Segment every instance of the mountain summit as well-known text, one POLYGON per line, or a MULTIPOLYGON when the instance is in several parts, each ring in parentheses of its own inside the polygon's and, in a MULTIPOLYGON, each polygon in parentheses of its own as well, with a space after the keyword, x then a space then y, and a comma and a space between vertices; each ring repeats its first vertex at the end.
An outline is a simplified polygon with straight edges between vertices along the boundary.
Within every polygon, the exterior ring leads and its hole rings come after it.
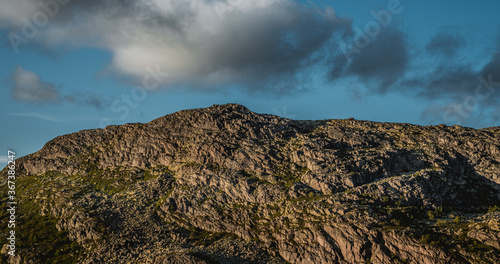
MULTIPOLYGON (((349 120, 302 121, 255 113, 237 103, 173 113, 144 124, 138 123, 83 131, 58 137, 50 141, 39 151, 17 160, 16 196, 18 200, 16 257, 2 257, 2 263, 389 263, 500 263, 500 127, 476 129, 445 125, 429 126, 349 120)), ((7 193, 7 168, 2 171, 2 190, 7 193)), ((1 226, 2 241, 7 241, 7 224, 1 226)), ((3 209, 1 219, 8 219, 8 212, 3 209)))

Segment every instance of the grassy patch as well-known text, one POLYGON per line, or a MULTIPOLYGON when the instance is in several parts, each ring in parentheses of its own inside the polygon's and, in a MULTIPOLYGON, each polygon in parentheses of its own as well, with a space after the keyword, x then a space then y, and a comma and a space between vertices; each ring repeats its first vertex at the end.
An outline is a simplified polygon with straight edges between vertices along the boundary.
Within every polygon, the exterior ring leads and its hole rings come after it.
POLYGON ((488 213, 496 212, 500 211, 500 207, 496 205, 494 206, 490 206, 488 210, 488 213))
MULTIPOLYGON (((16 255, 22 255, 25 260, 30 260, 36 263, 77 263, 79 258, 85 253, 84 249, 75 241, 69 239, 67 231, 59 231, 56 229, 57 219, 46 215, 41 217, 39 207, 32 201, 26 200, 19 204, 16 214, 16 255)), ((0 229, 1 231, 1 239, 6 241, 6 235, 10 230, 7 229, 7 225, 2 225, 0 229)), ((8 216, 6 210, 1 210, 0 217, 6 220, 8 216)), ((6 263, 4 257, 0 263, 6 263)))
POLYGON ((450 254, 461 258, 462 256, 461 250, 463 250, 470 254, 474 255, 476 259, 488 263, 491 261, 487 255, 493 252, 496 255, 500 254, 500 250, 497 249, 491 246, 486 245, 475 239, 468 237, 467 234, 470 230, 468 222, 465 222, 458 216, 451 221, 441 220, 437 221, 435 226, 428 226, 421 229, 423 232, 418 240, 422 244, 428 244, 439 248, 450 254))

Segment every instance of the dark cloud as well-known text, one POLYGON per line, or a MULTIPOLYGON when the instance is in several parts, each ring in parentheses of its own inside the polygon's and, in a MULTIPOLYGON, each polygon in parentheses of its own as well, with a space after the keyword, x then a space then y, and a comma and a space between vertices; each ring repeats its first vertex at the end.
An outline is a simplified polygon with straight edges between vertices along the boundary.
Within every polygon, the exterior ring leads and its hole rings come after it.
POLYGON ((347 68, 347 74, 350 74, 359 76, 366 81, 377 80, 381 81, 379 88, 382 92, 386 90, 400 78, 403 76, 407 68, 409 60, 409 55, 407 50, 406 35, 401 31, 394 29, 389 29, 382 31, 379 36, 358 55, 353 56, 352 62, 350 64, 347 68))
POLYGON ((488 63, 478 70, 474 69, 473 65, 463 64, 451 62, 445 62, 446 64, 438 65, 435 69, 424 75, 402 81, 401 86, 405 89, 421 97, 431 99, 448 99, 459 100, 469 96, 478 97, 483 98, 480 100, 483 105, 497 105, 500 98, 500 83, 500 45, 493 53, 488 63), (484 98, 483 94, 488 94, 487 98, 484 98))
POLYGON ((72 104, 85 105, 92 106, 98 109, 100 109, 107 105, 111 105, 110 104, 109 100, 105 99, 103 99, 103 96, 99 96, 92 92, 87 92, 89 93, 76 93, 62 97, 62 101, 72 103, 72 104))
POLYGON ((435 122, 438 121, 449 124, 458 124, 479 127, 490 126, 498 123, 498 114, 500 110, 499 104, 500 100, 500 44, 492 54, 488 63, 478 69, 468 64, 460 64, 459 61, 448 61, 443 63, 427 73, 420 76, 402 81, 400 85, 403 91, 420 97, 426 99, 431 99, 435 102, 440 101, 443 105, 434 105, 422 113, 422 120, 435 122))
POLYGON ((332 62, 332 67, 330 73, 330 79, 335 79, 350 76, 358 77, 362 81, 370 86, 375 91, 382 93, 387 92, 389 88, 401 78, 403 77, 406 72, 410 58, 406 34, 400 30, 395 28, 387 28, 377 35, 375 39, 370 39, 370 42, 363 48, 358 48, 358 52, 352 54, 348 57, 343 54, 338 54, 332 62))
POLYGON ((462 94, 473 91, 474 87, 478 85, 477 73, 472 70, 470 65, 459 65, 455 66, 449 65, 440 65, 431 73, 426 75, 404 80, 401 84, 401 87, 421 97, 427 98, 438 99, 442 98, 444 96, 449 96, 456 97, 462 94))
POLYGON ((433 55, 443 55, 449 57, 454 56, 459 49, 464 46, 466 42, 464 38, 458 35, 453 34, 445 32, 440 32, 432 38, 426 46, 426 50, 433 55))
MULTIPOLYGON (((491 75, 493 81, 500 82, 500 39, 499 41, 495 52, 492 56, 489 62, 480 70, 479 74, 485 78, 487 78, 491 75)), ((500 97, 500 93, 498 96, 500 97)))
MULTIPOLYGON (((139 23, 154 27, 158 27, 167 28, 177 32, 182 32, 184 28, 181 21, 186 21, 193 20, 196 14, 190 11, 190 2, 186 1, 170 1, 171 6, 176 8, 176 12, 166 16, 157 9, 151 8, 153 5, 146 5, 144 1, 130 0, 70 0, 68 3, 60 6, 60 11, 53 19, 52 23, 62 24, 75 23, 83 19, 91 19, 97 17, 108 20, 128 20, 130 17, 135 23, 139 23)), ((219 2, 224 2, 226 1, 215 0, 219 2)))
POLYGON ((349 29, 351 20, 338 20, 330 21, 309 10, 283 10, 289 14, 294 14, 286 24, 273 22, 274 18, 266 18, 241 32, 239 27, 230 28, 231 33, 226 35, 226 39, 214 39, 215 46, 209 47, 205 55, 206 60, 203 66, 199 68, 194 79, 200 80, 199 85, 206 83, 206 78, 200 78, 197 76, 209 76, 222 70, 230 71, 238 83, 244 83, 251 91, 268 92, 279 94, 286 94, 301 89, 300 84, 309 68, 317 64, 324 54, 319 53, 329 41, 335 32, 342 32, 349 29))

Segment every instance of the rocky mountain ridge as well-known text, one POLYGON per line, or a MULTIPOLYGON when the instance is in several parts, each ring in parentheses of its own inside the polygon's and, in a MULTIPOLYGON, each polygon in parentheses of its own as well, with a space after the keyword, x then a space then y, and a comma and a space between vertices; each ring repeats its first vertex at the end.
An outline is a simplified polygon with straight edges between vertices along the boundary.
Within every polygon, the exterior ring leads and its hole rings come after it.
POLYGON ((252 112, 240 104, 229 104, 177 112, 144 124, 129 124, 79 132, 55 138, 37 152, 17 160, 20 207, 20 253, 18 257, 2 258, 2 262, 21 263, 489 263, 500 262, 500 127, 474 129, 455 126, 429 126, 349 120, 300 121, 252 112))

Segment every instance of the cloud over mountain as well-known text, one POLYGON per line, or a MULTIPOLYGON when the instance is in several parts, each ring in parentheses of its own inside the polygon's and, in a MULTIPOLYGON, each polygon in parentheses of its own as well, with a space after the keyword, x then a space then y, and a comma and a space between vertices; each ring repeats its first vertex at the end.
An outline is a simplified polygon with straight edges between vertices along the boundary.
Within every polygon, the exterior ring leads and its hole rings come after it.
POLYGON ((351 76, 357 78, 362 82, 369 85, 371 90, 377 92, 385 92, 405 74, 409 63, 410 57, 406 35, 404 32, 397 28, 390 27, 384 30, 372 40, 361 50, 347 59, 344 54, 337 54, 332 61, 332 66, 329 78, 333 80, 347 76, 351 76))
MULTIPOLYGON (((322 55, 317 53, 331 38, 333 33, 349 31, 351 20, 337 17, 333 8, 318 8, 312 5, 306 6, 290 0, 259 0, 255 1, 227 0, 208 1, 204 0, 144 1, 72 1, 59 7, 59 11, 36 40, 46 45, 68 44, 75 46, 92 46, 107 49, 112 53, 112 59, 105 72, 130 77, 139 82, 154 69, 159 69, 169 77, 160 79, 161 86, 186 85, 196 88, 211 88, 223 85, 237 85, 253 90, 267 90, 274 93, 288 92, 298 88, 295 84, 322 55)), ((13 26, 20 25, 17 17, 27 16, 36 9, 37 1, 23 2, 7 1, 7 10, 17 13, 17 16, 0 14, 5 19, 13 26)))
POLYGON ((64 95, 60 95, 59 90, 54 83, 43 81, 38 74, 18 66, 7 79, 7 83, 10 84, 12 93, 11 94, 14 99, 20 102, 40 104, 49 103, 56 103, 67 102, 73 104, 92 106, 96 108, 100 108, 107 104, 109 100, 103 98, 92 92, 77 92, 64 95))
POLYGON ((478 68, 477 65, 468 64, 457 61, 451 65, 446 62, 438 65, 425 74, 412 78, 408 78, 402 82, 402 87, 416 93, 422 97, 431 99, 442 98, 446 96, 458 99, 469 95, 482 97, 480 95, 488 91, 488 98, 483 99, 483 103, 497 105, 500 93, 495 92, 495 88, 500 89, 500 41, 497 49, 493 51, 487 63, 478 68))
MULTIPOLYGON (((500 97, 500 40, 495 50, 492 51, 487 63, 480 65, 462 62, 459 58, 444 61, 431 68, 426 72, 401 81, 401 90, 428 100, 439 101, 443 102, 442 106, 431 105, 423 114, 424 119, 428 120, 431 115, 445 117, 440 120, 449 123, 456 123, 479 126, 483 126, 496 123, 500 120, 500 109, 499 105, 500 97)), ((449 46, 444 46, 433 51, 445 55, 451 55, 448 50, 449 46)), ((446 37, 449 39, 454 39, 457 37, 446 37)), ((454 47, 454 44, 448 44, 454 47)))
POLYGON ((39 76, 32 72, 24 69, 18 66, 13 72, 9 81, 12 85, 12 94, 13 98, 19 101, 32 103, 51 102, 57 102, 59 98, 59 95, 53 83, 47 82, 42 81, 39 76))

